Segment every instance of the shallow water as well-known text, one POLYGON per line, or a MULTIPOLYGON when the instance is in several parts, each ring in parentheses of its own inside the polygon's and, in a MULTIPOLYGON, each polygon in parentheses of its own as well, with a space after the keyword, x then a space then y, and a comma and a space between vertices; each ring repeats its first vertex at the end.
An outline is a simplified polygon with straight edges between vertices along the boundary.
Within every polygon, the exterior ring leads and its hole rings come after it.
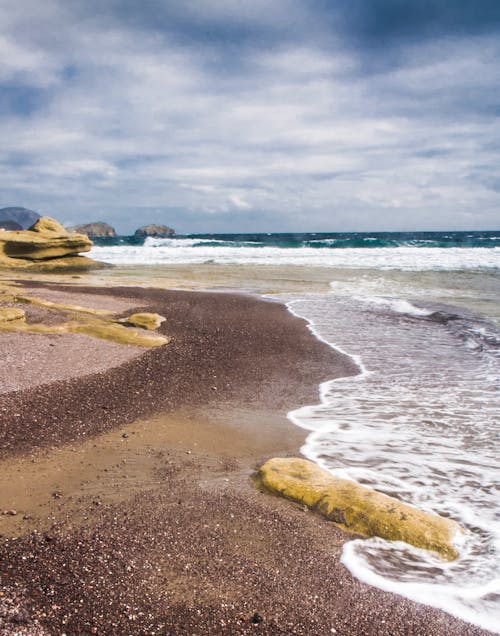
POLYGON ((290 310, 308 319, 317 336, 355 357, 360 365, 360 375, 325 383, 321 389, 321 403, 289 413, 291 421, 311 431, 301 452, 336 475, 355 480, 424 509, 457 519, 467 530, 458 561, 446 564, 424 551, 378 539, 349 542, 342 557, 346 566, 362 580, 447 611, 490 630, 500 630, 500 521, 499 506, 500 425, 499 410, 500 384, 500 334, 495 324, 472 312, 426 299, 414 304, 405 299, 361 295, 346 296, 336 293, 289 299, 290 310))

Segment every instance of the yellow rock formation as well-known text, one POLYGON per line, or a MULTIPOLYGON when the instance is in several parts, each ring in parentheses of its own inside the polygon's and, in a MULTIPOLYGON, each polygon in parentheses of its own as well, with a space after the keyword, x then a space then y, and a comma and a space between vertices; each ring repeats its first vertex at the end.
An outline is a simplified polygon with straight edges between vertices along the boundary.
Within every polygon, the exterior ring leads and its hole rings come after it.
POLYGON ((156 313, 135 313, 120 321, 126 324, 138 327, 149 330, 154 330, 158 328, 166 319, 162 316, 156 313))
POLYGON ((7 322, 11 322, 24 321, 25 317, 25 313, 22 309, 6 307, 0 307, 0 323, 7 322))
POLYGON ((112 341, 121 344, 149 347, 162 346, 170 341, 169 337, 154 333, 148 333, 146 329, 152 330, 165 319, 158 314, 139 313, 135 316, 145 317, 142 322, 150 326, 139 325, 140 319, 135 324, 129 321, 125 324, 115 318, 113 312, 106 310, 61 303, 56 303, 39 297, 18 294, 18 286, 10 282, 6 284, 0 284, 0 302, 33 305, 60 312, 66 319, 58 324, 28 323, 24 321, 25 313, 21 308, 0 307, 0 331, 33 333, 38 334, 54 334, 75 333, 112 341), (137 329, 134 325, 142 327, 137 329))
POLYGON ((84 234, 69 234, 63 226, 47 216, 37 220, 28 230, 0 232, 0 267, 12 269, 76 269, 97 267, 102 265, 88 258, 77 255, 81 252, 86 252, 91 249, 92 243, 84 234))
POLYGON ((260 469, 257 476, 258 483, 266 490, 303 504, 318 512, 344 530, 368 537, 378 536, 388 540, 405 542, 419 548, 435 551, 449 561, 458 557, 453 541, 455 537, 463 531, 457 523, 449 519, 425 512, 407 504, 349 480, 337 478, 308 460, 293 458, 274 458, 265 463, 260 469))

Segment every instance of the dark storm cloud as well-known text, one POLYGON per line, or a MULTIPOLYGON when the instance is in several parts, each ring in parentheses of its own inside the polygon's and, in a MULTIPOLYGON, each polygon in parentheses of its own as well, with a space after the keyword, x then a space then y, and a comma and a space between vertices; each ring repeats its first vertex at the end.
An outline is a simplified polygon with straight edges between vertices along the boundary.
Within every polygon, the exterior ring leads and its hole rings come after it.
POLYGON ((493 227, 498 224, 498 196, 500 73, 500 2, 469 2, 371 0, 361 1, 238 0, 168 1, 138 0, 15 2, 0 0, 0 133, 2 137, 0 185, 1 205, 23 204, 72 222, 105 217, 125 232, 135 227, 138 216, 160 222, 172 220, 180 231, 262 230, 393 229, 421 227, 493 227))
POLYGON ((404 42, 410 38, 416 39, 484 34, 497 32, 500 25, 500 4, 495 0, 420 0, 416 1, 406 0, 350 0, 339 5, 345 28, 345 32, 360 40, 384 46, 390 41, 404 42))

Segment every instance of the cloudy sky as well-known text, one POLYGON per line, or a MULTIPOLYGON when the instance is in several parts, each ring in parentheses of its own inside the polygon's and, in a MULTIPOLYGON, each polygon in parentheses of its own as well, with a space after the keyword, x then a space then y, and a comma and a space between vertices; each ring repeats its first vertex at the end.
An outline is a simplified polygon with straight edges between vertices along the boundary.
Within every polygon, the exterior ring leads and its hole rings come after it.
POLYGON ((125 233, 149 221, 172 224, 179 232, 396 230, 415 229, 498 229, 500 225, 500 0, 43 0, 0 0, 0 207, 20 204, 68 223, 106 220, 125 233))

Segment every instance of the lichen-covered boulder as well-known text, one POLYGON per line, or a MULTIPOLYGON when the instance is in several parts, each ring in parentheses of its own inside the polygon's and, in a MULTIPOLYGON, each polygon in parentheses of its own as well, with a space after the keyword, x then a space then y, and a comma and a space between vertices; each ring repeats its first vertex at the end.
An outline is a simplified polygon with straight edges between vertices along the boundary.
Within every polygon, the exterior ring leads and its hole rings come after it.
POLYGON ((121 321, 125 324, 149 330, 154 330, 158 328, 166 319, 162 316, 156 313, 149 313, 144 312, 140 313, 136 313, 129 316, 121 321))
POLYGON ((388 540, 405 542, 419 548, 435 551, 449 561, 458 557, 454 541, 457 536, 463 532, 462 528, 452 520, 428 513, 352 481, 335 477, 315 464, 307 460, 295 458, 274 458, 265 463, 258 472, 257 481, 265 489, 307 506, 345 530, 368 537, 378 536, 388 540))

